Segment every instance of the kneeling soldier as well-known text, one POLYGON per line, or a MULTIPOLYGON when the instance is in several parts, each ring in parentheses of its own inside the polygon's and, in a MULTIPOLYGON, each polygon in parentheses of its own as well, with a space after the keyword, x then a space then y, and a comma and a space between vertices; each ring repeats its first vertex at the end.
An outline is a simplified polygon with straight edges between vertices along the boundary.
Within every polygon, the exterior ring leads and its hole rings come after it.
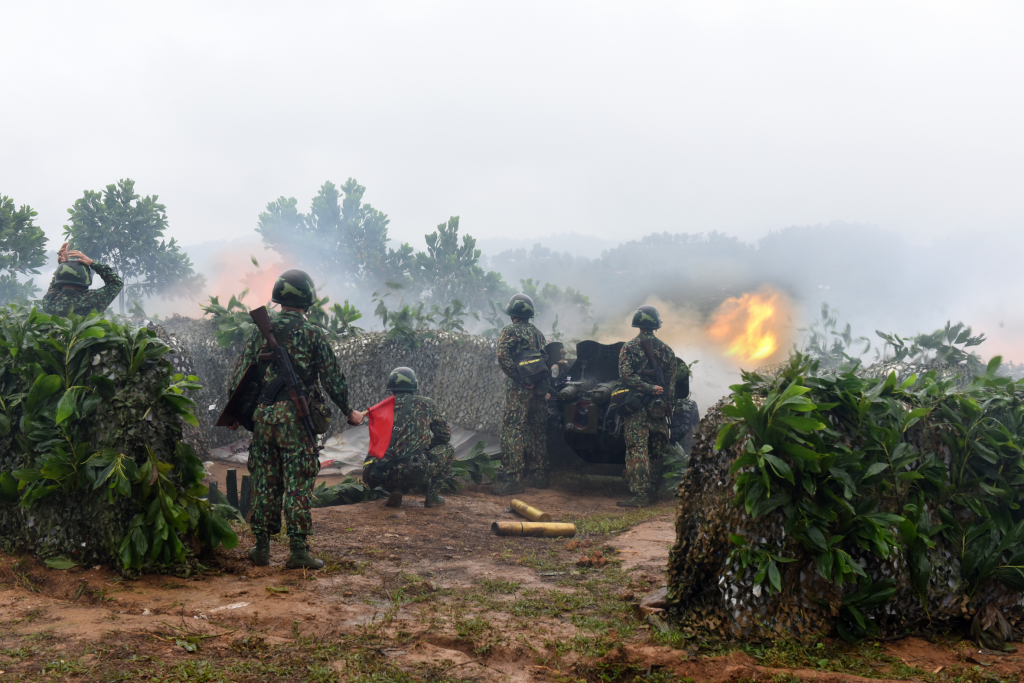
POLYGON ((395 395, 393 430, 389 446, 382 459, 371 458, 364 465, 363 480, 371 489, 380 486, 390 493, 387 503, 387 507, 400 507, 404 493, 422 485, 426 487, 425 508, 443 507, 445 501, 439 491, 450 474, 451 463, 454 458, 454 448, 450 445, 451 430, 440 410, 431 398, 415 395, 418 386, 415 373, 410 368, 400 367, 392 371, 387 382, 387 389, 395 395))

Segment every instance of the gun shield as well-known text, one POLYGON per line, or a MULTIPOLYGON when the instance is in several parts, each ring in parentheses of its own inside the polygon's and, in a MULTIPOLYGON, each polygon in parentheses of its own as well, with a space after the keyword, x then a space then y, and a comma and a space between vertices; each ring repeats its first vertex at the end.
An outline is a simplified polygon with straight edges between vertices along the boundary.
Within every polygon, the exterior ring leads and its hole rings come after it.
POLYGON ((510 504, 510 509, 520 515, 528 519, 533 522, 552 522, 552 516, 548 513, 543 512, 517 499, 513 499, 510 504))

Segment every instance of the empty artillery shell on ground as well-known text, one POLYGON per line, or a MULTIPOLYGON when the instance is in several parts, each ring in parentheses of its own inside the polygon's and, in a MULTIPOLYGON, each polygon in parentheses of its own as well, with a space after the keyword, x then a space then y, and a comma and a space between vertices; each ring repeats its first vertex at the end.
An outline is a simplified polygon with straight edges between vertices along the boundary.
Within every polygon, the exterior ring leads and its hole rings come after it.
POLYGON ((538 536, 547 537, 574 536, 576 532, 575 524, 569 523, 535 522, 494 522, 491 526, 492 534, 500 536, 538 536))
POLYGON ((534 522, 552 522, 552 516, 548 513, 543 512, 517 499, 513 499, 510 504, 510 509, 524 517, 534 522))

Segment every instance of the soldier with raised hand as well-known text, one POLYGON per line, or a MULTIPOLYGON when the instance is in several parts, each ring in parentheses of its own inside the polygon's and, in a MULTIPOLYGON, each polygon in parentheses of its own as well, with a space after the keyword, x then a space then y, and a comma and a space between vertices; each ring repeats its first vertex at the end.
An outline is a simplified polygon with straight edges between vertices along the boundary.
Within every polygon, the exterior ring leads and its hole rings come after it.
POLYGON ((529 321, 536 315, 532 299, 525 294, 515 294, 505 308, 512 322, 501 331, 497 345, 497 358, 501 369, 507 377, 503 418, 500 431, 500 449, 505 481, 496 485, 491 492, 496 495, 509 495, 524 492, 526 482, 536 488, 547 489, 550 484, 550 470, 546 442, 547 396, 542 387, 525 381, 518 365, 524 353, 530 351, 541 352, 546 344, 545 336, 529 321))
POLYGON ((110 266, 98 263, 78 250, 70 250, 66 241, 58 251, 58 266, 47 292, 43 295, 41 309, 45 314, 66 316, 70 313, 84 316, 93 311, 104 312, 120 292, 124 282, 110 266), (104 283, 104 287, 94 290, 90 289, 92 281, 92 270, 99 274, 104 283))
POLYGON ((678 361, 671 347, 655 337, 654 331, 663 326, 661 317, 655 306, 643 305, 635 311, 631 325, 640 330, 637 336, 622 346, 619 357, 619 376, 624 385, 644 396, 644 407, 625 418, 624 425, 626 445, 626 474, 630 491, 634 495, 628 500, 616 504, 621 507, 646 507, 653 503, 652 468, 657 472, 662 450, 668 443, 670 432, 665 409, 673 402, 678 361), (666 387, 654 382, 657 369, 666 380, 666 387), (651 357, 658 367, 654 367, 651 357))
MULTIPOLYGON (((320 569, 324 563, 310 554, 306 539, 311 532, 311 501, 315 478, 319 471, 319 458, 282 383, 277 381, 278 373, 274 363, 260 359, 260 353, 266 351, 259 328, 253 326, 233 374, 228 394, 233 394, 250 363, 256 363, 260 370, 262 399, 254 414, 255 431, 249 453, 248 467, 253 480, 254 504, 250 525, 257 542, 248 555, 257 566, 269 565, 269 539, 281 530, 282 496, 290 549, 285 568, 320 569)), ((311 278, 302 270, 292 269, 280 274, 272 289, 272 301, 280 305, 281 312, 273 323, 274 337, 287 351, 295 372, 304 388, 307 399, 318 381, 352 426, 362 423, 363 414, 351 408, 345 377, 323 329, 307 321, 304 314, 317 298, 311 278)))
POLYGON ((439 494, 444 482, 450 475, 451 464, 454 458, 454 447, 450 444, 451 428, 432 398, 417 395, 418 382, 414 371, 406 367, 398 367, 391 372, 386 387, 394 396, 394 420, 390 443, 382 459, 372 457, 364 464, 363 479, 367 486, 374 488, 380 486, 389 492, 387 507, 400 507, 404 493, 423 485, 427 488, 424 508, 444 507, 445 499, 439 494))

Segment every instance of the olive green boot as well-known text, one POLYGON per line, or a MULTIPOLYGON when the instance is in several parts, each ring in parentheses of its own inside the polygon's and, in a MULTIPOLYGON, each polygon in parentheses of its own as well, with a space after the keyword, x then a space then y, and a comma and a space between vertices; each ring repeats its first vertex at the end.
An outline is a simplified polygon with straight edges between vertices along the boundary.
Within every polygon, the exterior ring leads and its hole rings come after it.
POLYGON ((615 504, 620 507, 639 508, 649 507, 652 503, 651 498, 646 493, 635 495, 627 501, 620 501, 615 504))
POLYGON ((270 557, 270 542, 269 535, 265 534, 256 536, 256 544, 247 554, 255 566, 268 566, 270 557))
POLYGON ((426 508, 437 508, 445 506, 445 498, 438 493, 437 489, 428 488, 426 495, 424 506, 426 508))
POLYGON ((304 536, 297 536, 290 538, 290 554, 285 564, 286 569, 292 569, 303 568, 317 570, 324 566, 324 561, 315 558, 310 554, 309 549, 304 536))

